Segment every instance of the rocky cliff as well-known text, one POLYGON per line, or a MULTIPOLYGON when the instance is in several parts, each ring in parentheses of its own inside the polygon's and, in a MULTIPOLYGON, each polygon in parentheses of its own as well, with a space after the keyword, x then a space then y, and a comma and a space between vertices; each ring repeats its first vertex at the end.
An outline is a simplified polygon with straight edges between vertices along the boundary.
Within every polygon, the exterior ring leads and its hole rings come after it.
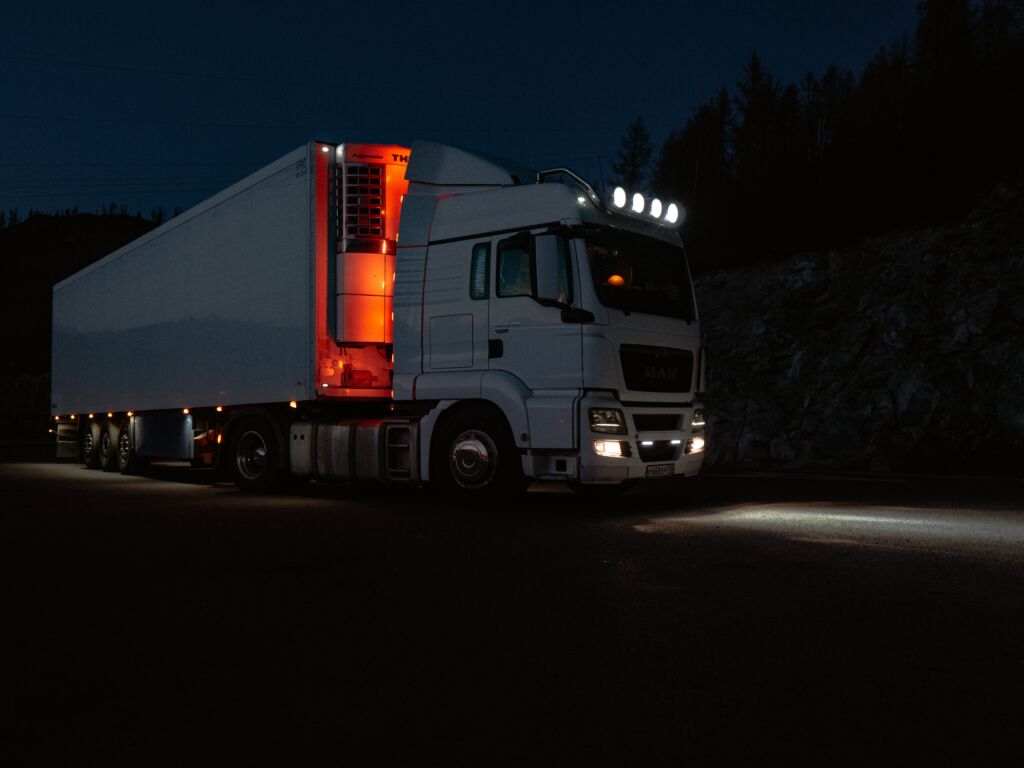
POLYGON ((761 469, 823 469, 1024 475, 1024 191, 1005 187, 998 189, 967 217, 954 225, 891 234, 839 252, 800 254, 777 264, 712 273, 695 281, 709 355, 707 407, 711 465, 745 465, 761 469))

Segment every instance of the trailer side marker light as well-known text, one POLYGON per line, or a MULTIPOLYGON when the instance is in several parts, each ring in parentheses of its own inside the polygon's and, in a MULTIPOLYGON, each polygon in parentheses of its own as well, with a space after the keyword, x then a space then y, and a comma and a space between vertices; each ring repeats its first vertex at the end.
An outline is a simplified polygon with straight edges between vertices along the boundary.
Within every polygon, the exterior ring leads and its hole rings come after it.
POLYGON ((188 415, 190 411, 189 410, 187 407, 182 409, 183 414, 188 415))
POLYGON ((90 419, 94 418, 94 414, 89 412, 88 417, 90 419))
POLYGON ((612 287, 622 287, 624 284, 624 278, 617 274, 613 274, 607 279, 606 284, 612 287))
POLYGON ((297 409, 297 401, 293 400, 292 399, 289 403, 289 407, 293 409, 297 409))
POLYGON ((107 416, 108 418, 112 418, 113 417, 113 413, 111 412, 107 412, 107 416))
POLYGON ((71 420, 75 420, 77 415, 73 414, 70 416, 71 420))
POLYGON ((59 421, 60 418, 59 415, 55 415, 54 418, 55 421, 59 421))
POLYGON ((134 416, 134 412, 132 411, 128 411, 126 415, 130 418, 134 416))
POLYGON ((323 146, 322 145, 321 150, 324 153, 328 153, 330 150, 331 149, 327 146, 323 146))
POLYGON ((219 405, 215 407, 215 411, 219 413, 219 412, 223 412, 223 406, 219 406, 219 405))
POLYGON ((218 433, 216 438, 216 442, 218 445, 221 444, 222 440, 222 434, 218 433))

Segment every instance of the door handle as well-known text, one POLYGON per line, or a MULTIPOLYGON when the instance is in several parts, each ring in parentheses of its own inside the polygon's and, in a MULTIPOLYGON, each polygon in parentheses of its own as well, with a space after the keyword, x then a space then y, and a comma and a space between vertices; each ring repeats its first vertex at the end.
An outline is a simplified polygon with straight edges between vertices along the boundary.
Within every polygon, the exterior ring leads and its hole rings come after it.
POLYGON ((521 325, 521 321, 511 321, 507 322, 495 323, 495 328, 499 328, 514 327, 521 325))

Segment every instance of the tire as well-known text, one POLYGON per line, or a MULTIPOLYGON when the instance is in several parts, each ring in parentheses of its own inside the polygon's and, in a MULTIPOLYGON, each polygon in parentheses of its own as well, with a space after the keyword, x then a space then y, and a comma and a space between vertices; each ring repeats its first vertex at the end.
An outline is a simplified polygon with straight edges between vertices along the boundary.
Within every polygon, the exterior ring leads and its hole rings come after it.
POLYGON ((90 422, 80 425, 80 452, 82 464, 88 469, 99 469, 99 457, 98 448, 100 429, 100 425, 93 421, 88 421, 90 422))
POLYGON ((144 469, 145 461, 136 454, 130 419, 127 417, 119 424, 115 449, 115 459, 118 471, 125 475, 138 474, 144 469))
POLYGON ((515 496, 525 491, 528 483, 522 472, 520 456, 506 421, 492 409, 484 406, 470 406, 455 413, 441 425, 434 442, 432 460, 432 475, 440 490, 446 495, 466 500, 479 500, 494 501, 515 496))
POLYGON ((111 421, 100 425, 98 445, 98 460, 100 469, 111 472, 120 470, 117 463, 117 448, 119 428, 117 424, 111 421))
POLYGON ((283 473, 279 466, 280 449, 274 429, 267 420, 259 417, 244 417, 232 428, 226 460, 230 476, 240 490, 250 493, 268 493, 277 489, 283 479, 283 473))

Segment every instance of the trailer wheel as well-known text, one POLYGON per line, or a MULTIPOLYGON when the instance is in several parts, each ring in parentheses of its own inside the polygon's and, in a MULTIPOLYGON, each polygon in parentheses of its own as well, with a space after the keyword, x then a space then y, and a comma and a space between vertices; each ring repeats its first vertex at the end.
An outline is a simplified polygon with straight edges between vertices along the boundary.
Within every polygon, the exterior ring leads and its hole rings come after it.
POLYGON ((523 492, 529 484, 522 471, 519 453, 515 446, 510 429, 503 419, 486 406, 471 406, 456 413, 442 425, 435 440, 432 459, 432 475, 444 493, 461 498, 493 501, 523 492))
POLYGON ((117 448, 119 428, 113 421, 100 424, 98 444, 98 457, 100 470, 109 471, 117 471, 119 468, 117 462, 117 448))
POLYGON ((278 465, 279 449, 273 428, 266 420, 258 417, 245 417, 232 430, 227 459, 232 479, 241 491, 254 493, 269 492, 277 488, 281 479, 278 465))
POLYGON ((130 418, 126 417, 120 424, 118 430, 115 457, 117 468, 122 474, 139 474, 145 466, 145 461, 136 454, 131 428, 130 418))
POLYGON ((99 450, 99 442, 100 428, 97 423, 91 421, 86 424, 82 424, 80 438, 80 448, 81 460, 84 466, 89 469, 96 469, 100 467, 99 450))

